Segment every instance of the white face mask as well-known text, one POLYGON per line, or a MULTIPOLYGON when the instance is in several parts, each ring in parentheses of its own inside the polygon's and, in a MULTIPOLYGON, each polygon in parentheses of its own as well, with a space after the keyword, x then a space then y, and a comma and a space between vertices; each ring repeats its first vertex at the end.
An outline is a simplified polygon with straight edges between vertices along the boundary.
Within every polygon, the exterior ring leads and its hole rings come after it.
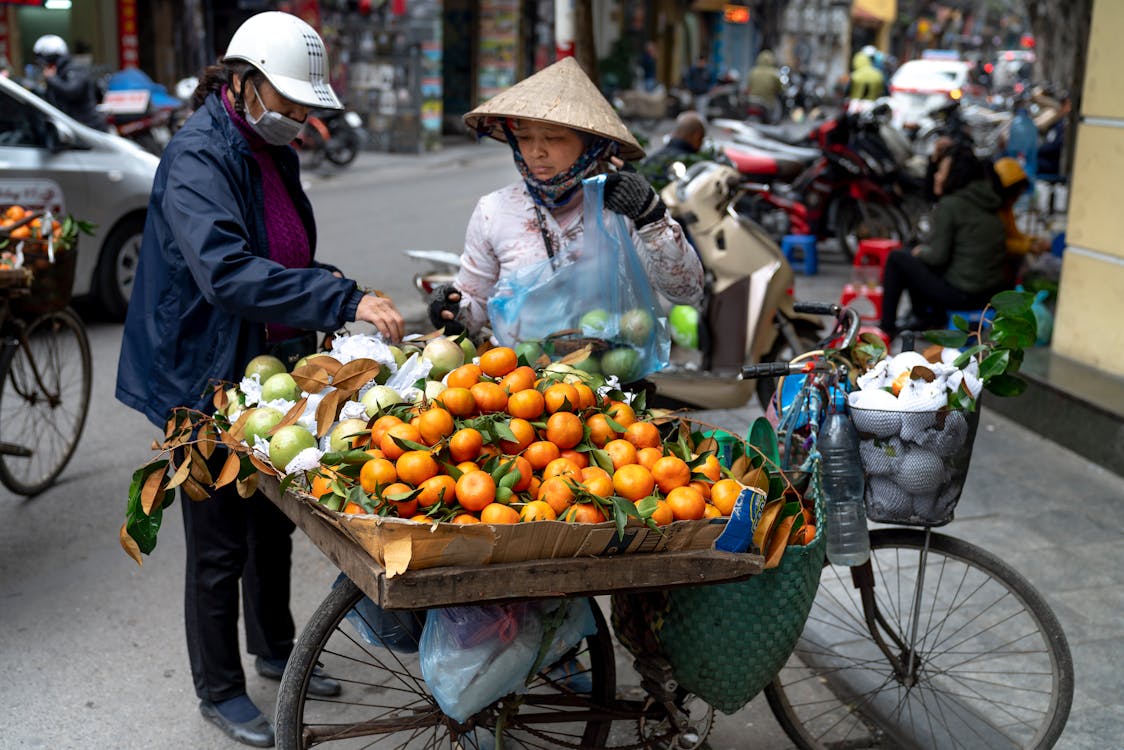
POLYGON ((303 128, 303 123, 271 110, 266 107, 255 86, 251 83, 250 86, 262 109, 262 113, 256 120, 246 109, 246 119, 257 134, 269 144, 277 146, 287 145, 297 137, 303 128))

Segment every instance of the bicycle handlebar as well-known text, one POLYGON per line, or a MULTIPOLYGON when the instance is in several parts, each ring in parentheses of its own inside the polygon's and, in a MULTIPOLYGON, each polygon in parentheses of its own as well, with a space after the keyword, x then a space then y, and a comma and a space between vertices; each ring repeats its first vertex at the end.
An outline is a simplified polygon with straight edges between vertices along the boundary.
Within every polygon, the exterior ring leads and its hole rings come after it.
POLYGON ((795 374, 814 372, 819 373, 829 372, 833 369, 831 363, 822 361, 814 361, 793 363, 789 362, 771 362, 745 366, 742 370, 742 377, 746 379, 782 377, 795 374))

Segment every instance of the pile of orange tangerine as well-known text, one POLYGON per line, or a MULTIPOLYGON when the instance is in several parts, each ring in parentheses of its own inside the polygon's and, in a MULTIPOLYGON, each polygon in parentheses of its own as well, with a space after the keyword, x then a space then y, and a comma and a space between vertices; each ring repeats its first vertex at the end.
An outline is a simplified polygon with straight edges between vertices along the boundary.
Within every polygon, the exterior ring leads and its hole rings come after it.
POLYGON ((618 497, 633 504, 639 516, 659 524, 729 515, 743 485, 724 477, 714 454, 683 455, 679 444, 664 444, 659 428, 622 401, 602 398, 576 375, 564 375, 520 365, 512 348, 496 347, 481 353, 478 364, 465 364, 446 375, 446 389, 436 399, 421 406, 398 407, 374 417, 367 431, 353 437, 352 447, 365 450, 358 473, 341 465, 323 467, 311 476, 311 494, 322 502, 336 494, 343 513, 379 513, 427 523, 437 522, 502 524, 556 519, 587 524, 609 520, 618 497))

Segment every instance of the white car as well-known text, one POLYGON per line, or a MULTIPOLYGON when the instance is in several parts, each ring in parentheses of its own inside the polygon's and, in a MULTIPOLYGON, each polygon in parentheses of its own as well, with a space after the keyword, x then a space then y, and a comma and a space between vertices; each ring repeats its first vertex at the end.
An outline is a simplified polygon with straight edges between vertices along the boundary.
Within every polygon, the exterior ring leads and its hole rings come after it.
POLYGON ((36 208, 49 208, 58 215, 68 214, 96 225, 93 236, 80 236, 73 294, 94 296, 113 318, 123 318, 134 279, 150 190, 159 160, 128 140, 85 127, 13 81, 0 76, 0 205, 16 204, 36 208))
POLYGON ((893 123, 897 128, 915 129, 923 120, 926 114, 953 98, 959 98, 969 84, 970 63, 961 60, 921 59, 906 62, 895 72, 890 81, 890 103, 893 113, 893 123))

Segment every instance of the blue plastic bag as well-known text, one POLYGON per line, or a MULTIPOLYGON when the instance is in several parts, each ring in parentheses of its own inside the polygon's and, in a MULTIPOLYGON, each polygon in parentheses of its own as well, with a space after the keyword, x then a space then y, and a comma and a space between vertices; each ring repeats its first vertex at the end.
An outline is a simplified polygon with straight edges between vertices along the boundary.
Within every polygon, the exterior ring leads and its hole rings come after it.
MULTIPOLYGON (((581 240, 557 251, 553 259, 525 267, 500 279, 487 305, 493 331, 500 344, 510 346, 529 341, 545 343, 544 349, 551 355, 552 342, 596 340, 599 345, 591 356, 597 358, 597 367, 604 375, 616 375, 623 382, 629 382, 666 367, 671 345, 667 317, 647 276, 629 224, 622 215, 604 210, 604 175, 583 181, 583 231, 581 240)), ((553 353, 566 354, 560 346, 553 353)))
POLYGON ((585 637, 597 631, 588 599, 543 601, 436 609, 428 612, 419 650, 421 672, 430 691, 444 714, 462 722, 506 695, 526 692, 526 684, 538 661, 540 671, 550 669, 551 679, 564 680, 566 675, 555 674, 557 661, 585 637), (545 619, 554 615, 562 617, 541 660, 545 619))

